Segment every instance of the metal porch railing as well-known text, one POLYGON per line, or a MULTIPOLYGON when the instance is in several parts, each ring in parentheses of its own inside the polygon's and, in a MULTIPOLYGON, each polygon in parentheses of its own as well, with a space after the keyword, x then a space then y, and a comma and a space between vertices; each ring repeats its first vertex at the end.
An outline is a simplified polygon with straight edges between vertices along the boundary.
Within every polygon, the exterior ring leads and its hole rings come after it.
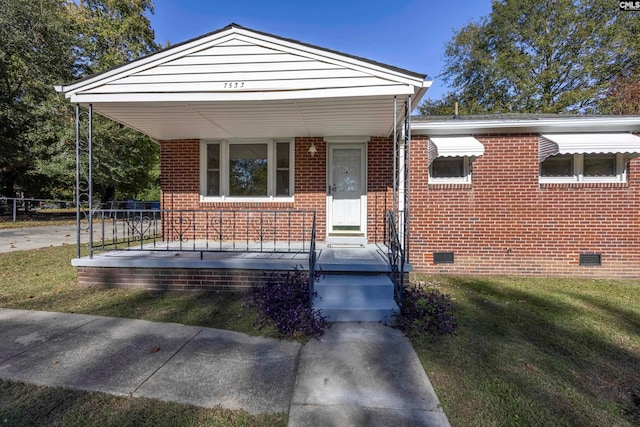
POLYGON ((94 234, 90 254, 113 250, 178 251, 211 252, 272 252, 307 253, 315 243, 315 211, 293 210, 212 210, 99 209, 93 211, 92 217, 94 234))
POLYGON ((404 215, 403 211, 393 212, 395 211, 387 211, 384 230, 384 242, 387 248, 387 254, 391 268, 391 272, 390 277, 394 284, 395 293, 398 304, 401 306, 403 301, 404 279, 405 269, 405 253, 402 243, 402 236, 399 236, 397 224, 401 224, 404 219, 404 215))
POLYGON ((313 300, 314 289, 315 281, 315 267, 317 258, 316 251, 316 218, 314 210, 313 218, 313 222, 311 230, 311 235, 309 251, 308 259, 309 265, 308 271, 309 289, 309 303, 312 304, 313 300))

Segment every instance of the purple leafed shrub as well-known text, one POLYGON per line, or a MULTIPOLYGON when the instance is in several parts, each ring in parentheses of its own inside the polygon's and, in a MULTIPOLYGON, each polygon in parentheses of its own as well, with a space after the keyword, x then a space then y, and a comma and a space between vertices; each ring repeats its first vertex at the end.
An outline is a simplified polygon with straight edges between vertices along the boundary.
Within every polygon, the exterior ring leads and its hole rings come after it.
POLYGON ((433 335, 457 334, 457 323, 453 313, 453 309, 450 296, 439 292, 435 290, 428 290, 425 284, 418 283, 407 287, 405 287, 402 307, 397 318, 396 326, 408 335, 421 335, 425 333, 433 335))
POLYGON ((258 311, 258 326, 262 327, 269 324, 273 324, 283 336, 291 338, 314 337, 322 336, 327 325, 327 318, 322 316, 319 311, 312 308, 309 299, 309 290, 308 273, 297 268, 289 273, 275 273, 267 277, 264 286, 254 288, 245 295, 244 304, 250 307, 256 307, 258 311))

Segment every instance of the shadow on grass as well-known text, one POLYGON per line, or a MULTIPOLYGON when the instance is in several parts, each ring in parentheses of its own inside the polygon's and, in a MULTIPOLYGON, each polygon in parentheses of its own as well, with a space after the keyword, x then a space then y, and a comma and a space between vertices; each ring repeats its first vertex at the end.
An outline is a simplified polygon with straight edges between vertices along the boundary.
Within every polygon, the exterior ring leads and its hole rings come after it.
POLYGON ((85 314, 141 319, 160 322, 168 322, 230 330, 255 335, 277 337, 276 331, 266 328, 260 330, 255 326, 256 320, 256 312, 252 309, 243 307, 243 293, 223 293, 199 291, 168 291, 158 290, 154 291, 115 289, 86 289, 82 291, 93 295, 103 293, 108 294, 99 304, 92 308, 81 310, 85 314))
POLYGON ((459 322, 459 336, 441 341, 435 345, 424 342, 418 344, 429 370, 433 366, 443 371, 445 403, 445 411, 453 407, 454 423, 556 425, 608 425, 640 422, 637 389, 640 382, 640 356, 636 349, 616 343, 612 335, 629 335, 636 340, 640 319, 637 314, 575 291, 567 294, 563 285, 559 289, 541 283, 540 288, 518 286, 517 282, 486 279, 460 278, 446 278, 451 288, 446 290, 457 300, 455 305, 459 322), (614 322, 603 325, 598 313, 605 310, 614 317, 614 322), (598 310, 585 307, 585 301, 598 310))
POLYGON ((232 426, 245 425, 268 426, 286 425, 286 417, 282 415, 253 416, 244 412, 227 410, 219 408, 209 409, 174 403, 162 402, 153 399, 118 397, 100 393, 92 393, 49 387, 43 387, 0 380, 0 419, 4 425, 19 426, 58 425, 145 426, 177 426, 206 425, 232 426))

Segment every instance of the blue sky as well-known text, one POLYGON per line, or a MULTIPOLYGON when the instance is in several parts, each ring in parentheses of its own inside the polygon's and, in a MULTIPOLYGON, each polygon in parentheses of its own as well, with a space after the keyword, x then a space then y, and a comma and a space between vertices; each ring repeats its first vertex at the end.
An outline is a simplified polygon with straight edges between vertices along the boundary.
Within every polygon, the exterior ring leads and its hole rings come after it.
POLYGON ((377 1, 295 0, 155 0, 155 14, 150 17, 157 41, 163 43, 169 41, 174 44, 190 39, 223 27, 233 22, 243 26, 362 57, 429 75, 435 81, 426 98, 436 99, 448 90, 445 85, 437 76, 442 72, 444 47, 453 35, 453 29, 459 29, 470 21, 488 15, 491 9, 491 0, 440 1, 428 0, 381 0, 377 1))

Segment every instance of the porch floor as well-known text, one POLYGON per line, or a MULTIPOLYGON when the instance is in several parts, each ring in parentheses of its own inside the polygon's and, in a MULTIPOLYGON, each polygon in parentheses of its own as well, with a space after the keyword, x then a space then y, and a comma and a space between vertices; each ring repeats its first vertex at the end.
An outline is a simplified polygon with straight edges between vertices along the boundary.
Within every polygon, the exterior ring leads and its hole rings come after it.
MULTIPOLYGON (((189 248, 189 250, 147 250, 143 249, 127 250, 117 250, 96 254, 92 258, 86 257, 72 259, 72 265, 78 267, 119 267, 142 268, 201 268, 224 269, 265 270, 288 270, 297 267, 304 270, 308 269, 308 252, 273 252, 228 251, 216 252, 189 248)), ((316 246, 317 261, 316 269, 323 272, 353 272, 386 273, 392 271, 386 255, 385 245, 369 244, 358 247, 337 247, 319 241, 316 246)), ((405 271, 410 271, 410 265, 405 264, 405 271)))

